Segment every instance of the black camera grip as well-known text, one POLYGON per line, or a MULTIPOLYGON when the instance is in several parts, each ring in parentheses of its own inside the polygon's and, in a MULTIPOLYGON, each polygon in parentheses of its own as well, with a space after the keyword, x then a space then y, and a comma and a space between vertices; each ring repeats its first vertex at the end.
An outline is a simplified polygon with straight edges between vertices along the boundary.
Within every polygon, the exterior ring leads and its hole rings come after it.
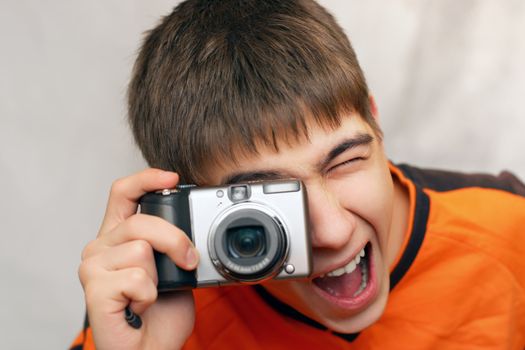
MULTIPOLYGON (((192 240, 191 231, 191 222, 188 195, 189 190, 182 190, 165 195, 159 192, 145 194, 140 200, 140 212, 145 214, 154 215, 162 218, 173 224, 185 232, 188 237, 192 240)), ((158 279, 158 284, 157 288, 159 292, 166 292, 176 290, 196 288, 196 278, 195 271, 189 271, 179 268, 175 264, 167 255, 155 251, 154 253, 158 279)))

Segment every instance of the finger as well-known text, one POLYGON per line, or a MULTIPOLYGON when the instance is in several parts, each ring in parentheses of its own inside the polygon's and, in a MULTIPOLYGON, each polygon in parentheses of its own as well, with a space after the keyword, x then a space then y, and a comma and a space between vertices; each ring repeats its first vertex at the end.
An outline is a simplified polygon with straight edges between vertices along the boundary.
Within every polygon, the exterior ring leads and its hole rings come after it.
POLYGON ((144 269, 155 284, 156 286, 158 278, 154 259, 153 248, 146 240, 135 240, 105 249, 99 254, 91 258, 93 260, 92 263, 103 268, 108 271, 114 271, 134 267, 140 268, 144 269))
POLYGON ((157 298, 157 289, 155 284, 144 269, 134 267, 115 271, 99 273, 97 277, 89 281, 84 287, 85 291, 86 301, 88 308, 92 308, 96 307, 97 312, 111 314, 121 314, 127 305, 132 305, 132 310, 139 314, 143 313, 157 298))
POLYGON ((141 269, 130 268, 130 269, 121 270, 117 279, 121 278, 121 283, 123 283, 122 295, 129 300, 130 309, 137 314, 142 314, 151 305, 157 300, 158 292, 155 283, 150 279, 145 270, 141 269))
POLYGON ((137 203, 140 197, 148 192, 162 189, 175 187, 179 180, 178 174, 158 169, 147 169, 138 173, 115 181, 112 185, 104 218, 101 227, 100 232, 104 232, 110 230, 130 216, 136 213, 138 204, 137 203))
POLYGON ((180 229, 163 219, 155 216, 143 214, 134 214, 111 231, 104 234, 97 240, 97 245, 104 245, 109 247, 119 245, 129 241, 142 240, 147 241, 156 251, 167 254, 176 265, 189 270, 194 269, 198 263, 198 253, 193 244, 186 234, 180 229))

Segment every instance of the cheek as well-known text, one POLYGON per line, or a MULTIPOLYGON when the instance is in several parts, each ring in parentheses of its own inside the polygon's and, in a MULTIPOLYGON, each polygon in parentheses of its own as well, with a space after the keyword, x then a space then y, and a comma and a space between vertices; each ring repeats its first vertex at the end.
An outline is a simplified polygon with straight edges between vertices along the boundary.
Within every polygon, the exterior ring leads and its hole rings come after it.
POLYGON ((385 242, 387 238, 390 227, 392 217, 393 201, 393 185, 388 166, 376 165, 367 169, 354 174, 350 177, 346 179, 342 179, 333 183, 334 193, 338 193, 339 203, 347 210, 368 223, 379 236, 380 241, 385 242))

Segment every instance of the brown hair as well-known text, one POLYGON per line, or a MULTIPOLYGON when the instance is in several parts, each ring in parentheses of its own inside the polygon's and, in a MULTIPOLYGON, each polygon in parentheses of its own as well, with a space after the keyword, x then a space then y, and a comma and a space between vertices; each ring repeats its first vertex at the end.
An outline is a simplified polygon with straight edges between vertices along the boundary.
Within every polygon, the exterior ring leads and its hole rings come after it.
POLYGON ((371 114, 366 82, 350 43, 331 15, 314 1, 304 0, 289 1, 233 0, 188 0, 180 4, 152 30, 147 34, 136 61, 128 93, 129 118, 135 139, 150 166, 179 172, 182 182, 203 183, 206 168, 236 161, 240 155, 257 154, 257 144, 273 147, 278 152, 278 142, 291 143, 308 134, 306 123, 311 119, 324 128, 336 128, 346 113, 357 111, 379 136, 380 131, 371 114))

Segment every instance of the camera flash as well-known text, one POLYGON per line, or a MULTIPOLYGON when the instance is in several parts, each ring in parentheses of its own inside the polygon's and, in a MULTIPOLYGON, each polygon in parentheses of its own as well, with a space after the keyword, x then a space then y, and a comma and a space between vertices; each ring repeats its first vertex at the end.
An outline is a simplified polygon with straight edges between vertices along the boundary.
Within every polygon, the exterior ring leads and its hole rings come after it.
POLYGON ((234 201, 238 201, 242 200, 247 199, 248 195, 248 190, 246 186, 234 186, 233 188, 232 186, 231 192, 232 200, 234 201))

